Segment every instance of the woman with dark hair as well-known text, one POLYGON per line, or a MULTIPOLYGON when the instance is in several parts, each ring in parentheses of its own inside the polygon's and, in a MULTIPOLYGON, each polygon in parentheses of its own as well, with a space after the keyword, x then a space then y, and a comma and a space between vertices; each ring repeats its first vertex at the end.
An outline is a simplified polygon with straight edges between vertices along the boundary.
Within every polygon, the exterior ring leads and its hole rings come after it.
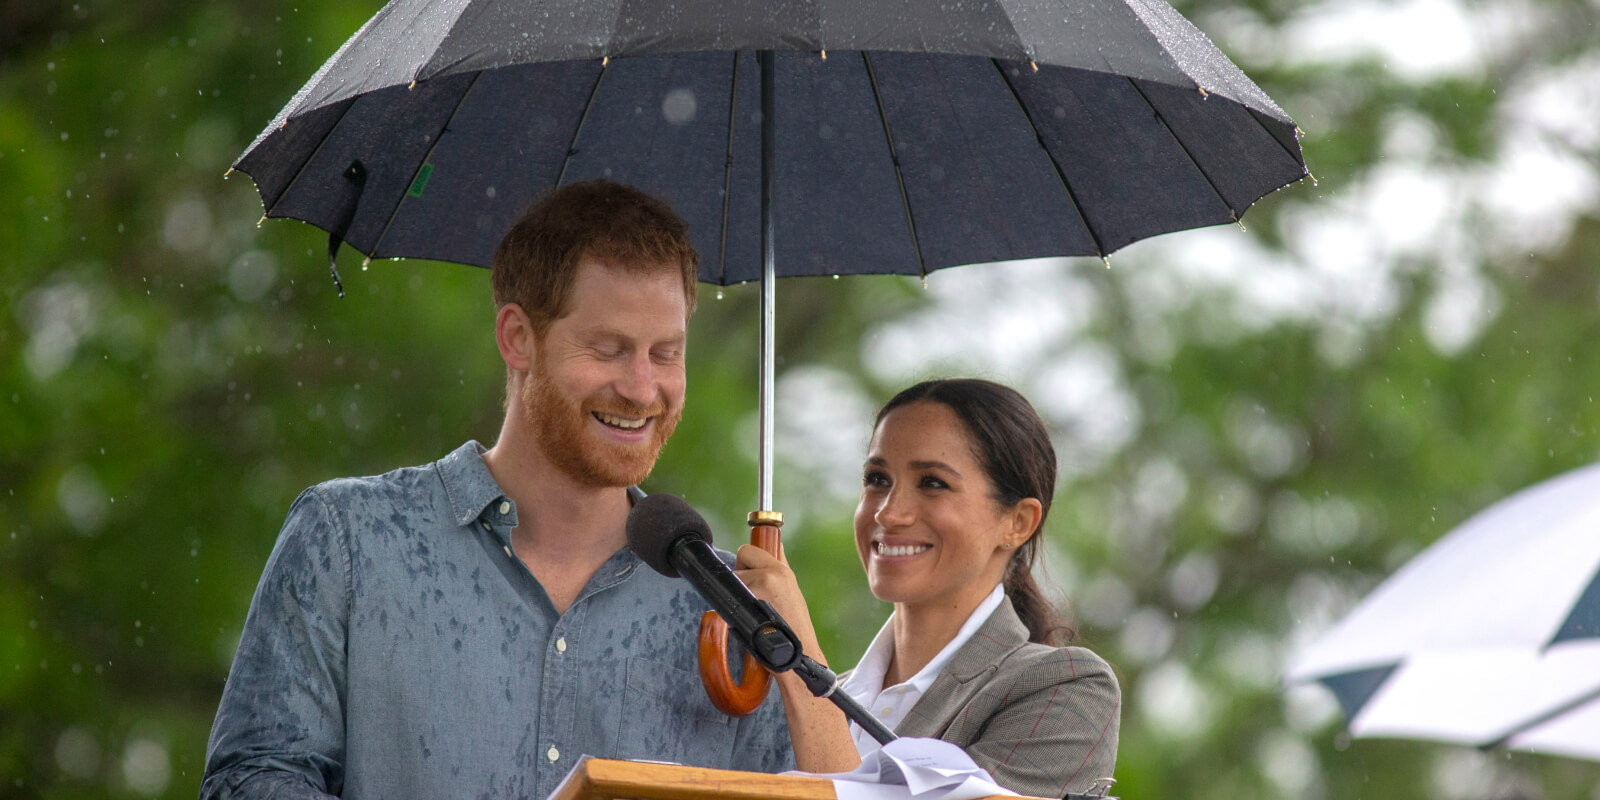
MULTIPOLYGON (((854 521, 857 550, 874 596, 893 603, 895 609, 854 670, 843 675, 842 688, 902 736, 936 737, 960 746, 1004 787, 1030 796, 1059 797, 1113 774, 1120 712, 1120 690, 1108 664, 1087 649, 1070 645, 1076 634, 1056 613, 1030 574, 1055 485, 1056 459, 1047 429, 1027 400, 1009 387, 975 378, 925 381, 896 394, 878 413, 864 468, 862 493, 854 521)), ((793 674, 777 676, 800 770, 830 772, 850 770, 878 744, 825 700, 814 698, 793 674)), ((794 628, 807 652, 822 660, 806 604, 784 559, 747 545, 738 551, 738 574, 757 595, 771 602, 794 628)))

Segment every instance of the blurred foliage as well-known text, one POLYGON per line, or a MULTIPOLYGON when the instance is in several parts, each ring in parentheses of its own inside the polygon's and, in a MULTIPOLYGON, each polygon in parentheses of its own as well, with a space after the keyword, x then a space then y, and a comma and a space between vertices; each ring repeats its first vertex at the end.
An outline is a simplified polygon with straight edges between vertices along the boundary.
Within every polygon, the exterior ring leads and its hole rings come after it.
MULTIPOLYGON (((261 208, 248 178, 222 179, 230 160, 377 3, 248 3, 85 0, 72 6, 27 0, 0 5, 0 571, 0 797, 194 796, 207 732, 251 593, 289 501, 310 482, 433 460, 468 438, 492 439, 501 414, 502 372, 492 341, 486 272, 420 262, 342 263, 348 297, 333 296, 318 231, 289 221, 255 226, 261 208)), ((1252 321, 1224 291, 1207 289, 1151 310, 1137 246, 1110 271, 1097 262, 1062 264, 1061 274, 1090 287, 1099 309, 1079 336, 1112 354, 1138 415, 1127 441, 1064 484, 1051 520, 1052 572, 1080 608, 1086 640, 1118 666, 1127 699, 1118 772, 1122 797, 1596 798, 1600 764, 1408 742, 1348 740, 1330 702, 1281 685, 1282 659, 1299 627, 1325 623, 1407 558, 1492 500, 1599 454, 1600 217, 1589 207, 1553 243, 1472 250, 1471 270, 1489 287, 1479 326, 1462 346, 1440 346, 1427 316, 1443 281, 1427 257, 1397 272, 1390 306, 1342 328, 1319 314, 1252 321)), ((1251 32, 1271 38, 1319 7, 1287 0, 1195 0, 1179 3, 1308 131, 1303 145, 1320 185, 1292 187, 1257 204, 1244 236, 1269 255, 1293 250, 1293 215, 1316 215, 1380 168, 1395 115, 1424 119, 1436 133, 1428 161, 1468 166, 1502 159, 1502 131, 1519 79, 1600 56, 1593 2, 1535 2, 1528 33, 1477 73, 1401 81, 1378 59, 1319 64, 1251 56, 1251 32)), ((755 289, 704 290, 692 331, 690 409, 651 486, 682 493, 712 514, 725 547, 735 545, 754 497, 755 289)), ((787 281, 781 288, 780 371, 823 367, 873 403, 897 389, 857 343, 932 302, 913 282, 883 278, 787 281)), ((835 665, 852 663, 888 611, 864 590, 850 536, 851 505, 782 468, 778 507, 792 510, 790 547, 835 665)))

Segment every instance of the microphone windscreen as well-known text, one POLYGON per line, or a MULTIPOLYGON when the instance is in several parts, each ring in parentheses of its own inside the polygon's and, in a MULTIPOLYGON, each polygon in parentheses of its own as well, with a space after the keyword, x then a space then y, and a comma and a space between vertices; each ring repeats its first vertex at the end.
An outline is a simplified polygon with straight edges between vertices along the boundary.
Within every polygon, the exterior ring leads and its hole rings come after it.
POLYGON ((646 496, 635 503, 626 521, 625 529, 629 546, 639 558, 656 571, 668 577, 677 578, 679 573, 668 558, 672 545, 684 536, 693 536, 711 544, 712 537, 705 519, 684 500, 671 494, 658 493, 646 496))

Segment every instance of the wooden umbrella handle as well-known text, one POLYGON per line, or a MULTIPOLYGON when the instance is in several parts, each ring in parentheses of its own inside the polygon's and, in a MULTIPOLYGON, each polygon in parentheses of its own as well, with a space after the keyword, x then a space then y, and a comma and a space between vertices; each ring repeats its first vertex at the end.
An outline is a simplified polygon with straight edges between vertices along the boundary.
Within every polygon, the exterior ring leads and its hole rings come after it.
MULTIPOLYGON (((714 706, 729 716, 747 716, 760 706, 769 692, 771 674, 746 651, 743 661, 743 680, 735 683, 728 669, 728 628, 723 619, 712 610, 702 615, 698 638, 698 658, 700 675, 707 694, 714 706)), ((782 517, 780 512, 760 511, 750 513, 751 543, 776 556, 780 550, 782 517)))

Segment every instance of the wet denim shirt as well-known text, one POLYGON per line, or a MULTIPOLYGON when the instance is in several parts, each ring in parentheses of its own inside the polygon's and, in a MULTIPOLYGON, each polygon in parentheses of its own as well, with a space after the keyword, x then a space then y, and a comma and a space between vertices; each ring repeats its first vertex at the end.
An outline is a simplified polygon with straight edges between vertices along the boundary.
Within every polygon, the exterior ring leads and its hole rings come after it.
POLYGON ((707 606, 686 581, 661 577, 625 548, 609 558, 563 615, 509 546, 517 512, 494 481, 473 441, 435 463, 373 477, 334 480, 308 489, 293 503, 251 604, 209 741, 201 798, 342 796, 348 798, 545 798, 583 754, 769 772, 793 768, 793 757, 777 691, 751 717, 729 718, 711 706, 695 670, 698 620, 707 606))

